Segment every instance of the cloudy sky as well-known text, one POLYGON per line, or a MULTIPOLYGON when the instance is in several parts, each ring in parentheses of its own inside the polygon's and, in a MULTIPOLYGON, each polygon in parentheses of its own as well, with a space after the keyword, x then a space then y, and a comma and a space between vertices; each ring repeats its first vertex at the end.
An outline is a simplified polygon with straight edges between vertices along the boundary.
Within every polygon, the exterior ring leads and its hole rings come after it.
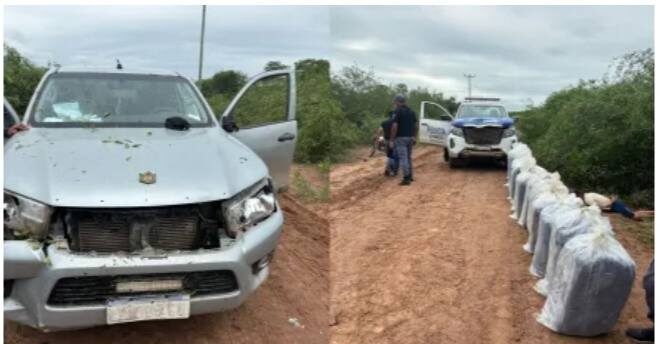
MULTIPOLYGON (((45 65, 50 61, 56 61, 62 65, 115 66, 115 59, 119 58, 125 67, 155 68, 173 70, 193 78, 197 78, 201 6, 140 7, 136 6, 89 7, 57 6, 53 7, 17 6, 6 6, 5 11, 5 42, 14 47, 37 63, 45 65)), ((205 38, 204 77, 209 76, 221 69, 237 69, 252 75, 261 71, 268 60, 279 60, 287 64, 303 58, 326 58, 329 54, 329 13, 327 7, 236 7, 208 6, 205 38)))
MULTIPOLYGON (((511 6, 463 7, 452 6, 370 7, 349 6, 323 7, 235 7, 208 6, 204 74, 208 76, 221 69, 237 69, 251 75, 260 71, 268 60, 278 60, 288 63, 310 57, 331 59, 334 73, 354 63, 366 69, 372 68, 384 82, 405 83, 412 87, 422 86, 460 98, 465 97, 467 86, 463 73, 474 73, 473 85, 474 95, 500 96, 515 110, 531 102, 539 104, 553 91, 576 83, 580 79, 600 78, 606 71, 613 58, 635 49, 653 47, 653 7, 511 6)), ((197 64, 201 7, 195 6, 169 7, 35 7, 7 6, 5 10, 5 41, 39 64, 55 61, 63 65, 112 65, 119 57, 125 66, 158 68, 174 70, 193 78, 197 77, 197 64)))
POLYGON ((467 93, 467 82, 464 73, 474 73, 473 95, 501 96, 512 109, 522 108, 531 99, 536 105, 543 101, 551 92, 576 83, 580 79, 600 78, 606 71, 613 58, 635 49, 653 48, 653 7, 643 7, 517 6, 459 7, 450 6, 438 7, 334 7, 331 12, 332 56, 334 71, 354 63, 364 68, 373 68, 377 76, 388 82, 402 82, 412 87, 422 85, 462 99, 467 93))

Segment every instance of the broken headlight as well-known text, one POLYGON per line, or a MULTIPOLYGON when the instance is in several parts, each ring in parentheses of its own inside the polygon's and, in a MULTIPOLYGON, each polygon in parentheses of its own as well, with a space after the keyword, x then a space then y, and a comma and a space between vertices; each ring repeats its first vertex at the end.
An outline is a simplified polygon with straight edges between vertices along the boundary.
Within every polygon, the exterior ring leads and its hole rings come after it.
POLYGON ((464 134, 462 128, 454 127, 451 131, 450 133, 453 135, 461 137, 464 137, 464 134))
POLYGON ((53 209, 44 204, 25 197, 5 192, 4 195, 4 222, 5 228, 10 229, 13 235, 19 238, 28 238, 41 239, 46 237, 51 216, 53 209))
POLYGON ((272 185, 270 180, 266 179, 244 190, 231 199, 227 200, 222 203, 222 211, 225 224, 229 234, 235 237, 239 232, 243 232, 270 216, 276 209, 276 201, 272 185))
POLYGON ((514 128, 510 127, 511 128, 504 129, 503 134, 503 138, 506 138, 511 137, 516 135, 516 130, 514 128))

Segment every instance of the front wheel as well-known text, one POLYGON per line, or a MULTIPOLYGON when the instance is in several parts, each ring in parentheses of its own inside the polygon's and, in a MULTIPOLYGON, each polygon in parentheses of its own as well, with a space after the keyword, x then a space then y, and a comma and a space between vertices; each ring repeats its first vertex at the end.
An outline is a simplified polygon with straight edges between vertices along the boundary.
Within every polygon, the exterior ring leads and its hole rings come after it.
POLYGON ((444 148, 444 150, 443 157, 445 162, 448 163, 449 159, 449 154, 447 148, 444 148))
POLYGON ((450 157, 448 163, 449 163, 449 167, 453 169, 461 167, 464 163, 464 160, 461 158, 456 158, 450 157))

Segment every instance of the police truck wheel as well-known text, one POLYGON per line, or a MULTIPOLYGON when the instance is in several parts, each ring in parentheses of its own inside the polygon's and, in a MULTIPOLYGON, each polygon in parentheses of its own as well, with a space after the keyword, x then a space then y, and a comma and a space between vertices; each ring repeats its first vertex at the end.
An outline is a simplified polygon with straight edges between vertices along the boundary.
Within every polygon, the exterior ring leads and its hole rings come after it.
POLYGON ((454 158, 450 157, 448 163, 449 163, 449 167, 453 169, 461 167, 463 164, 463 159, 459 158, 454 158))

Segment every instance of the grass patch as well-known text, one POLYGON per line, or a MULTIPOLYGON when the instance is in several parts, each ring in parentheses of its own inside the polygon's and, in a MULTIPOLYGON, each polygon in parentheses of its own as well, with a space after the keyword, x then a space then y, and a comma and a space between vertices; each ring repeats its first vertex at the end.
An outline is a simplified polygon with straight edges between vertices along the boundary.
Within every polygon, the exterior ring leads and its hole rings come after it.
POLYGON ((636 236, 642 243, 652 247, 654 246, 654 219, 652 218, 650 219, 645 219, 643 222, 631 227, 633 228, 632 231, 636 236))
POLYGON ((654 218, 646 218, 641 222, 637 222, 624 219, 622 220, 615 221, 615 225, 619 228, 616 230, 621 230, 631 234, 640 242, 650 248, 654 248, 654 218))
POLYGON ((330 159, 325 159, 317 164, 319 173, 322 175, 328 176, 331 170, 331 163, 330 159))
POLYGON ((315 186, 310 183, 300 172, 294 172, 293 177, 293 187, 297 196, 301 199, 306 201, 327 202, 330 198, 330 192, 328 183, 322 187, 315 186))

